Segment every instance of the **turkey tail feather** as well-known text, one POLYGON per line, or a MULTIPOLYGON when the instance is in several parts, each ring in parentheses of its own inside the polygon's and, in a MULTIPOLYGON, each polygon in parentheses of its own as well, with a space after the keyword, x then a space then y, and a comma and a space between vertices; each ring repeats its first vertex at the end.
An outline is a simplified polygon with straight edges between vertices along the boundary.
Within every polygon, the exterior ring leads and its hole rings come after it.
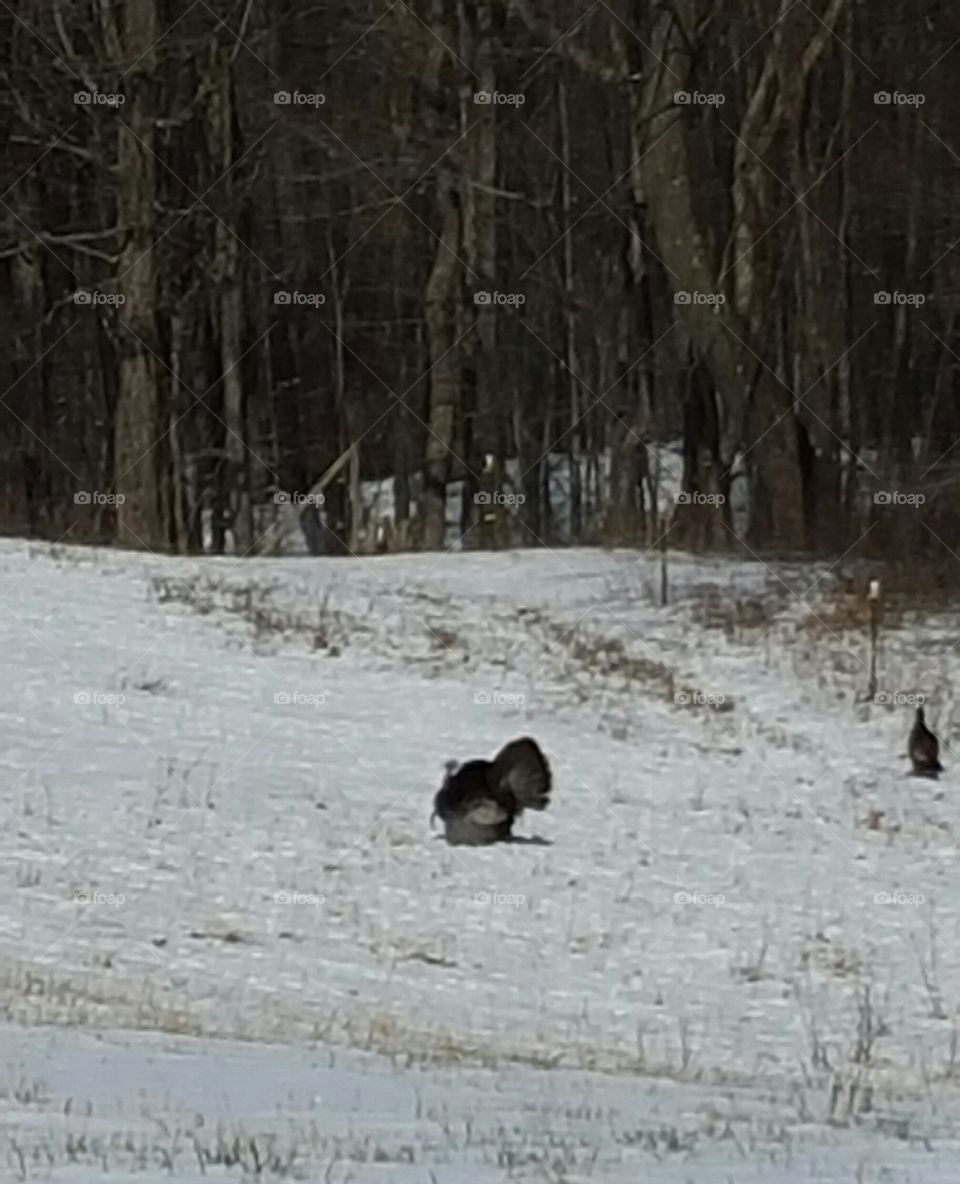
POLYGON ((550 768, 540 748, 532 738, 524 737, 507 743, 493 761, 493 779, 499 787, 509 790, 516 802, 518 811, 525 809, 544 810, 549 803, 552 781, 550 768))

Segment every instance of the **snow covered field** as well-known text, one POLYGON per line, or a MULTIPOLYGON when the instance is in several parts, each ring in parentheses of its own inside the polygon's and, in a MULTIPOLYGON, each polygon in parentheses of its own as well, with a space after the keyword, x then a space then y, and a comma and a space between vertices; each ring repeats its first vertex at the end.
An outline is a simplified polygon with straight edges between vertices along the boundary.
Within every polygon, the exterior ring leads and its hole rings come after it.
POLYGON ((502 1180, 563 1182, 652 1180, 674 1184, 787 1184, 794 1181, 955 1181, 958 1147, 945 1115, 902 1102, 896 1113, 871 1115, 865 1130, 818 1126, 796 1098, 736 1087, 696 1086, 660 1079, 529 1069, 508 1064, 497 1070, 403 1068, 374 1055, 333 1049, 202 1042, 183 1038, 108 1036, 60 1028, 28 1029, 0 1029, 0 1056, 10 1068, 7 1096, 0 1096, 0 1124, 7 1150, 4 1178, 41 1179, 73 1184, 103 1179, 140 1184, 147 1180, 272 1179, 397 1184, 490 1184, 502 1180))
MULTIPOLYGON (((9 1025, 0 1030, 0 1163, 11 1178, 66 1180, 267 1176, 339 1181, 662 1181, 954 1181, 960 1140, 960 943, 952 757, 940 784, 908 779, 903 754, 912 713, 909 703, 865 704, 864 631, 824 570, 671 557, 671 606, 660 607, 656 557, 586 550, 337 560, 175 560, 7 542, 0 547, 0 630, 11 673, 0 687, 4 795, 0 801, 0 1002, 9 1025), (553 806, 520 822, 524 842, 484 849, 449 849, 427 826, 445 759, 490 755, 509 737, 535 734, 555 767, 553 806)), ((944 616, 885 632, 881 686, 904 699, 921 690, 945 745, 960 733, 951 687, 958 665, 955 622, 944 616)))

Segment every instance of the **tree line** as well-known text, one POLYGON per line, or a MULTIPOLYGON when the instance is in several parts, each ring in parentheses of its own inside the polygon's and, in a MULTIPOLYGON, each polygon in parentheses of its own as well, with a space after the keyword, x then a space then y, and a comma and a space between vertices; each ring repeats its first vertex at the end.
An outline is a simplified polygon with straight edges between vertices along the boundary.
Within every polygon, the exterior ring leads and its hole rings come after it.
POLYGON ((0 382, 0 527, 5 533, 94 540, 153 550, 263 552, 295 511, 314 550, 445 546, 452 489, 464 546, 600 541, 652 544, 666 531, 684 545, 801 551, 903 541, 938 547, 950 542, 958 433, 960 95, 953 84, 960 34, 955 9, 939 0, 877 7, 857 0, 617 0, 536 5, 528 0, 197 0, 14 0, 0 7, 0 136, 5 164, 0 209, 0 311, 6 348, 0 382), (376 481, 391 488, 388 530, 376 532, 361 490, 376 481), (675 440, 680 496, 664 504, 663 448, 675 440), (734 485, 748 510, 743 529, 731 517, 734 485), (299 503, 325 477, 322 509, 299 503))

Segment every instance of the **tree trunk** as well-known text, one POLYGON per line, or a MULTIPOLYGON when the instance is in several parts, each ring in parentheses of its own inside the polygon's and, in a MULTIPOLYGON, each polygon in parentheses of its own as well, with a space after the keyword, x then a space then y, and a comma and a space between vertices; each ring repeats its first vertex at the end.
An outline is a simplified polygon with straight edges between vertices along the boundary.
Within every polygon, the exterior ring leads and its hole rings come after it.
POLYGON ((456 347, 460 292, 460 265, 457 257, 461 235, 461 220, 453 182, 442 174, 436 183, 438 208, 442 218, 442 229, 426 290, 426 315, 431 363, 430 382, 429 430, 426 440, 425 469, 421 502, 422 544, 426 549, 441 549, 445 542, 447 488, 450 477, 457 419, 460 407, 460 360, 456 347))
POLYGON ((116 292, 124 298, 119 311, 126 330, 120 341, 119 388, 115 427, 115 490, 118 499, 117 542, 128 547, 164 550, 170 546, 172 527, 167 411, 164 385, 159 374, 158 282, 154 243, 154 205, 156 198, 156 163, 154 157, 155 47, 158 36, 155 0, 126 0, 122 8, 122 27, 119 34, 124 62, 129 63, 126 85, 127 102, 119 129, 117 176, 119 223, 124 236, 117 266, 116 292))
MULTIPOLYGON (((757 543, 801 550, 807 543, 803 482, 790 394, 761 362, 746 319, 730 303, 708 304, 691 302, 681 306, 692 343, 725 407, 744 412, 750 396, 748 452, 752 454, 752 501, 751 532, 757 543)), ((719 295, 717 273, 710 246, 698 215, 697 194, 706 188, 698 176, 686 129, 686 109, 673 104, 673 92, 690 88, 691 63, 688 37, 692 34, 697 8, 696 0, 678 0, 677 7, 684 29, 673 14, 665 11, 658 19, 647 65, 643 108, 649 148, 636 167, 636 179, 647 204, 660 255, 677 291, 719 295)))
POLYGON ((576 307, 574 257, 574 237, 571 232, 573 220, 571 204, 570 144, 568 98, 565 86, 561 81, 558 85, 558 106, 561 158, 563 163, 560 169, 561 203, 564 230, 563 245, 563 318, 564 368, 567 385, 569 428, 568 453, 570 541, 577 542, 583 535, 583 473, 581 467, 581 435, 580 388, 576 342, 576 307))
POLYGON ((237 220, 233 166, 237 150, 231 48, 218 45, 212 52, 208 114, 211 153, 217 162, 216 172, 222 176, 217 191, 223 202, 222 216, 214 220, 215 250, 212 280, 215 323, 218 327, 220 361, 222 368, 222 402, 225 463, 222 470, 223 496, 236 554, 245 555, 255 545, 250 483, 250 468, 242 368, 243 298, 243 272, 238 238, 232 226, 237 220))
MULTIPOLYGON (((461 132, 472 126, 463 182, 463 258, 480 290, 492 293, 496 288, 497 209, 494 191, 497 179, 496 109, 491 105, 474 105, 472 97, 474 90, 495 92, 497 79, 491 43, 491 0, 479 0, 472 15, 460 3, 461 57, 474 63, 476 77, 461 88, 461 132)), ((497 309, 493 302, 473 305, 478 327, 467 340, 473 384, 473 415, 469 427, 466 459, 476 477, 468 474, 466 484, 467 503, 465 546, 491 549, 503 543, 509 526, 509 518, 497 496, 503 484, 502 400, 497 397, 497 309)))

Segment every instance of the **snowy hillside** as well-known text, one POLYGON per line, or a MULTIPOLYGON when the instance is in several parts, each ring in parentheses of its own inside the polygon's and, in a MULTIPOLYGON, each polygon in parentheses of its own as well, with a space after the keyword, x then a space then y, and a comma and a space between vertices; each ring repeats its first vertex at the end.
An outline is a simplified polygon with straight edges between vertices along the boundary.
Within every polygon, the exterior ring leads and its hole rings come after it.
POLYGON ((934 784, 907 778, 908 695, 920 690, 946 747, 960 730, 950 689, 959 661, 952 621, 924 619, 885 634, 882 686, 902 701, 867 705, 864 632, 854 613, 839 612, 827 570, 672 557, 669 607, 660 607, 658 561, 631 551, 390 556, 371 560, 176 560, 7 542, 0 548, 3 648, 11 668, 0 688, 2 747, 0 1001, 10 1025, 1 1031, 0 1123, 5 1170, 26 1179, 199 1179, 201 1174, 361 1181, 614 1180, 954 1180, 959 1128, 957 1001, 960 996, 954 775, 934 784), (427 824, 445 759, 490 755, 509 737, 535 734, 555 769, 552 808, 520 820, 524 842, 481 849, 448 848, 427 824))

